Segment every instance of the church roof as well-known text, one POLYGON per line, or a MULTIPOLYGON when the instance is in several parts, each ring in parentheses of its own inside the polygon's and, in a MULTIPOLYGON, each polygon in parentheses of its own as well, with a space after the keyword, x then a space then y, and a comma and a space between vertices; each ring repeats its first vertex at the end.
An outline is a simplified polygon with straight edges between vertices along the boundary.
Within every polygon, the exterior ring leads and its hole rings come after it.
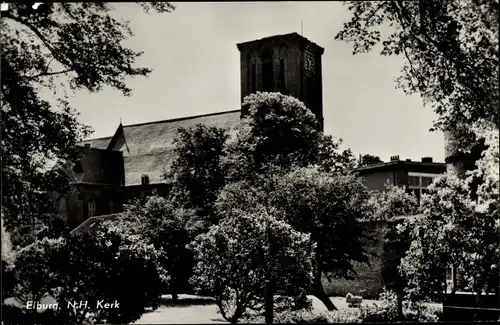
POLYGON ((232 110, 234 111, 221 112, 196 116, 130 125, 122 125, 120 124, 114 136, 105 138, 84 141, 80 144, 90 144, 91 147, 102 148, 107 148, 110 150, 120 151, 123 153, 125 174, 125 186, 141 185, 141 176, 148 175, 150 184, 161 183, 165 183, 163 176, 165 171, 169 170, 173 160, 174 140, 177 134, 179 128, 189 128, 198 124, 202 124, 232 130, 240 120, 240 110, 232 110))

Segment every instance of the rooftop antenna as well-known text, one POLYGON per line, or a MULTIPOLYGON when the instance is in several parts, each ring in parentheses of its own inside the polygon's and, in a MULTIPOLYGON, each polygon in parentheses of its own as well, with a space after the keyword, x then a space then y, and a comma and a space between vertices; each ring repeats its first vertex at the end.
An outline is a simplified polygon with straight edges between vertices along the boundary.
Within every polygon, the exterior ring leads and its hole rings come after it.
POLYGON ((303 36, 303 19, 301 19, 301 36, 303 36))
POLYGON ((120 124, 122 124, 122 117, 120 117, 120 124))

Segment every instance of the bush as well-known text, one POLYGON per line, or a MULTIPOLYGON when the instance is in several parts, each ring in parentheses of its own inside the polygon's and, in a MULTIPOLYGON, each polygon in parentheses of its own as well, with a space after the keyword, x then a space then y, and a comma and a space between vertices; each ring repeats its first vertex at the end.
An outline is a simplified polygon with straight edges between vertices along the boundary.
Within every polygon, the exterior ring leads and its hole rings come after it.
POLYGON ((16 256, 16 279, 19 284, 16 291, 16 297, 23 301, 31 300, 35 303, 46 297, 55 300, 60 308, 51 313, 26 312, 25 306, 21 306, 21 312, 13 311, 14 316, 29 323, 36 323, 40 324, 98 322, 128 323, 137 320, 144 312, 147 307, 157 308, 160 302, 161 288, 168 279, 166 272, 159 265, 157 252, 152 245, 145 244, 143 238, 135 234, 121 224, 119 226, 106 223, 92 232, 66 239, 47 239, 39 240, 19 251, 16 256), (105 303, 119 303, 119 308, 102 309, 98 307, 97 301, 105 303), (68 306, 68 302, 84 302, 88 304, 83 308, 78 306, 72 307, 68 306))
POLYGON ((348 309, 343 309, 331 312, 328 313, 328 319, 330 323, 360 323, 362 320, 361 315, 362 317, 362 314, 359 308, 346 308, 348 309))
POLYGON ((95 322, 128 323, 135 321, 145 312, 145 308, 155 308, 159 306, 163 287, 169 279, 167 273, 161 266, 159 262, 159 252, 150 244, 145 243, 144 238, 136 234, 124 224, 117 224, 110 222, 104 224, 102 229, 76 237, 72 237, 68 241, 66 261, 58 268, 61 272, 62 288, 58 296, 59 306, 67 306, 67 301, 88 301, 88 308, 75 308, 69 311, 62 308, 61 313, 68 318, 67 322, 76 323, 87 321, 90 316, 95 322), (119 308, 99 309, 95 306, 100 299, 110 303, 119 302, 119 308))
POLYGON ((274 320, 275 323, 330 323, 327 314, 323 313, 316 313, 309 311, 301 310, 303 311, 292 311, 277 313, 274 320))
POLYGON ((403 305, 403 315, 402 319, 398 314, 397 307, 397 297, 395 293, 391 291, 384 291, 379 298, 383 301, 380 305, 374 304, 370 306, 364 306, 360 308, 362 322, 381 322, 404 321, 427 322, 432 322, 440 320, 440 312, 438 308, 429 306, 422 303, 416 303, 405 301, 403 305))

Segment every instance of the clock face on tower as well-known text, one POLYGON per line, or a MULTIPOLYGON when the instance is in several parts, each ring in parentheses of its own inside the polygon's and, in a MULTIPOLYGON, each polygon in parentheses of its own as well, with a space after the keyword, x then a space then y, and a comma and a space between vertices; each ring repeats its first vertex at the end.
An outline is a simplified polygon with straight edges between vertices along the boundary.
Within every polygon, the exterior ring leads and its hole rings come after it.
POLYGON ((306 70, 313 72, 314 70, 314 58, 310 55, 306 53, 304 59, 304 66, 306 70))

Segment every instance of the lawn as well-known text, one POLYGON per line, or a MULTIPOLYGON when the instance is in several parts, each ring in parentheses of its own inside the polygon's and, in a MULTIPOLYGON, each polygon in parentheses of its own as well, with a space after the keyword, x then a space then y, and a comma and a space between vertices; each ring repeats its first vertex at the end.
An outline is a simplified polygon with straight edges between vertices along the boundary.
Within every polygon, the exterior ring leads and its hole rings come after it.
MULTIPOLYGON (((180 295, 178 304, 173 305, 169 296, 163 296, 164 303, 161 307, 154 311, 149 312, 143 315, 135 324, 159 324, 172 323, 181 324, 208 323, 212 324, 223 323, 227 323, 217 312, 217 308, 210 299, 196 296, 184 295, 180 295)), ((315 312, 322 312, 327 311, 326 307, 315 297, 309 296, 313 301, 313 307, 315 312)), ((344 297, 331 297, 332 302, 340 309, 348 308, 344 297)), ((363 300, 363 304, 379 303, 376 300, 363 300)))

